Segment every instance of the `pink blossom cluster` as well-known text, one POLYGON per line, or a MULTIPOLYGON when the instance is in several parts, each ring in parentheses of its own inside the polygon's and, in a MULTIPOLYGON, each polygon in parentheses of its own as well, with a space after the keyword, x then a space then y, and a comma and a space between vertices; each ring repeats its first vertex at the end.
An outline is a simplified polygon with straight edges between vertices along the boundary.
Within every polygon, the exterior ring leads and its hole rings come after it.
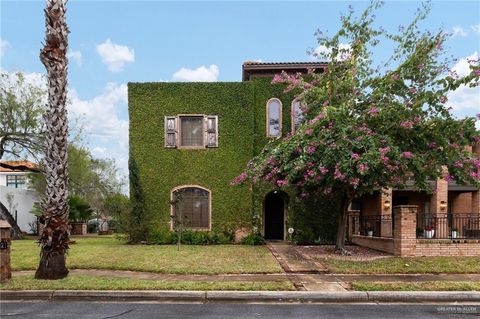
POLYGON ((243 172, 235 178, 230 184, 233 185, 238 185, 244 182, 247 178, 247 173, 243 172))
POLYGON ((364 163, 359 163, 358 166, 358 171, 362 174, 366 172, 369 168, 368 164, 364 163))
POLYGON ((334 175, 334 179, 341 181, 344 181, 346 176, 341 172, 338 166, 338 164, 335 168, 334 175))
POLYGON ((284 179, 282 180, 281 178, 279 181, 278 179, 276 183, 278 187, 280 187, 284 186, 288 184, 288 181, 284 179))
POLYGON ((400 124, 401 127, 407 129, 411 129, 413 126, 414 125, 412 121, 402 121, 400 124))
POLYGON ((361 159, 360 158, 360 155, 357 153, 352 153, 351 155, 352 159, 357 160, 361 159))
POLYGON ((409 159, 413 158, 413 153, 409 151, 404 151, 402 154, 403 157, 407 159, 409 159))

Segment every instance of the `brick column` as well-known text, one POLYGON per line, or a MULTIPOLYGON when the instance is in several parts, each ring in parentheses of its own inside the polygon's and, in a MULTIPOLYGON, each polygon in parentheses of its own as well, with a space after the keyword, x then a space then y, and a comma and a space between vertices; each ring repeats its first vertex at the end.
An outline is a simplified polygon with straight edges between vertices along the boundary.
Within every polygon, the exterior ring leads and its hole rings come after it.
POLYGON ((476 190, 478 191, 472 192, 472 199, 471 203, 472 205, 471 210, 473 214, 480 214, 480 191, 476 190))
POLYGON ((394 234, 394 255, 399 256, 414 256, 416 247, 416 219, 418 207, 414 205, 404 205, 402 206, 397 206, 393 208, 394 212, 395 223, 394 234))
POLYGON ((378 206, 378 210, 381 216, 387 216, 386 219, 381 219, 380 236, 385 237, 392 237, 392 223, 388 218, 392 216, 392 188, 385 188, 380 192, 378 206))
POLYGON ((360 221, 359 219, 360 215, 360 211, 356 210, 354 210, 347 212, 349 213, 348 224, 348 230, 347 237, 351 242, 352 235, 359 235, 360 229, 360 221))
MULTIPOLYGON (((436 224, 432 226, 435 228, 435 237, 442 238, 448 238, 448 227, 446 215, 448 210, 448 182, 444 179, 437 179, 435 188, 434 193, 431 197, 431 209, 432 217, 438 217, 436 224)), ((446 167, 442 167, 445 175, 448 172, 446 167)))
POLYGON ((11 268, 10 259, 11 231, 11 227, 9 223, 4 220, 0 220, 0 282, 4 282, 11 279, 11 268))

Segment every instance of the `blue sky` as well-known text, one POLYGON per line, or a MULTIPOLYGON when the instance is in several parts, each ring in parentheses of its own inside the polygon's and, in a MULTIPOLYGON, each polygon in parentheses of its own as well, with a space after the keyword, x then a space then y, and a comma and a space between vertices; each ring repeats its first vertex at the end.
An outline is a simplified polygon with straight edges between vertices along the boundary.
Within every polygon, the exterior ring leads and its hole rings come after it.
MULTIPOLYGON (((339 14, 346 11, 350 3, 358 12, 369 3, 363 1, 255 2, 230 2, 103 1, 71 0, 68 4, 67 20, 70 30, 70 62, 69 81, 71 105, 70 114, 82 118, 86 140, 95 156, 115 158, 125 174, 128 155, 128 125, 126 82, 167 81, 241 81, 241 63, 248 60, 275 61, 312 61, 306 50, 317 46, 313 35, 316 29, 335 31, 339 26, 339 14)), ((1 19, 1 72, 21 71, 33 75, 46 73, 37 56, 44 36, 43 1, 0 1, 1 19)), ((460 59, 456 69, 466 68, 461 59, 477 55, 480 51, 480 1, 433 1, 431 14, 421 25, 433 31, 441 27, 453 34, 446 46, 447 51, 460 59)), ((408 1, 388 1, 377 13, 378 23, 388 29, 396 29, 398 25, 409 23, 420 2, 408 1)), ((449 100, 457 116, 473 116, 480 111, 480 91, 463 88, 449 100)), ((380 55, 389 54, 386 46, 380 49, 380 55)))

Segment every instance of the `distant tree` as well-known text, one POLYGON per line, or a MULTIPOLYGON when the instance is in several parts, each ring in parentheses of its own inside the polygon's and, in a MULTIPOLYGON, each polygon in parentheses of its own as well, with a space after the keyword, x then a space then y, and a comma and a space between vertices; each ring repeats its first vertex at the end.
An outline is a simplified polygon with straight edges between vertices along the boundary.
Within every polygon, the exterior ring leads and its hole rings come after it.
POLYGON ((68 129, 66 105, 67 101, 67 77, 68 61, 67 56, 69 31, 65 19, 66 10, 64 0, 47 0, 45 12, 46 28, 45 44, 40 53, 40 59, 47 70, 48 106, 45 118, 47 136, 46 141, 45 171, 46 183, 45 200, 43 204, 43 215, 44 227, 39 241, 41 248, 39 265, 35 274, 35 279, 61 279, 68 275, 65 256, 68 249, 69 235, 68 216, 69 212, 68 197, 67 147, 68 129))
POLYGON ((86 200, 79 196, 75 195, 71 195, 68 199, 69 207, 69 222, 86 222, 93 216, 94 210, 90 206, 86 200))
POLYGON ((0 160, 5 156, 12 158, 17 158, 29 156, 37 159, 45 150, 45 125, 42 117, 45 113, 46 90, 41 85, 26 80, 25 76, 20 72, 12 74, 8 73, 1 73, 0 79, 0 160))
POLYGON ((480 163, 466 147, 479 140, 479 132, 474 129, 475 118, 455 119, 445 105, 448 94, 462 85, 478 86, 480 71, 478 61, 470 61, 470 74, 462 77, 450 72, 451 61, 442 58, 443 44, 448 36, 442 31, 433 34, 418 30, 418 22, 426 18, 429 8, 426 4, 420 9, 412 23, 395 34, 374 26, 374 12, 382 3, 375 1, 357 18, 352 11, 341 18, 342 28, 331 38, 317 31, 320 50, 315 52, 320 59, 328 62, 323 73, 310 72, 306 75, 282 73, 274 77, 273 82, 286 85, 286 90, 296 92, 298 98, 303 104, 305 122, 293 135, 268 144, 259 155, 249 162, 246 171, 236 178, 234 184, 247 181, 271 183, 278 187, 292 188, 302 199, 321 194, 336 194, 342 197, 342 211, 338 213, 338 225, 336 246, 339 250, 344 251, 346 212, 352 199, 387 188, 404 188, 407 181, 412 181, 415 189, 431 192, 428 181, 440 178, 480 186, 480 163), (388 40, 396 46, 388 61, 378 68, 373 64, 373 53, 378 44, 386 45, 388 40))

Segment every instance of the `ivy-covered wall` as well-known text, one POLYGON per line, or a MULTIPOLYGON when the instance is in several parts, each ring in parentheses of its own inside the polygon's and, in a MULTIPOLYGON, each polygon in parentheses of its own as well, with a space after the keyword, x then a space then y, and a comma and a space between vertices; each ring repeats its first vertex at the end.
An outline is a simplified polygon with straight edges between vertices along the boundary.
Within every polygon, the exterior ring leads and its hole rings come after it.
MULTIPOLYGON (((263 212, 263 201, 267 193, 275 188, 270 185, 256 186, 251 190, 250 185, 238 186, 230 186, 230 182, 243 171, 247 162, 260 151, 269 140, 266 136, 266 102, 274 96, 282 101, 282 136, 286 136, 291 130, 291 105, 294 95, 283 93, 283 86, 271 84, 271 78, 256 78, 250 81, 222 83, 129 83, 128 90, 130 125, 130 161, 135 163, 138 174, 138 182, 143 192, 145 214, 149 232, 160 232, 168 229, 170 220, 170 193, 173 188, 182 185, 197 185, 210 189, 212 198, 212 231, 234 230, 245 227, 249 229, 261 220, 263 212), (179 114, 201 114, 218 116, 219 147, 197 150, 164 148, 164 117, 179 114)), ((289 200, 288 224, 297 227, 308 227, 308 220, 318 215, 294 200, 289 200)), ((295 193, 288 196, 293 199, 295 193)))

